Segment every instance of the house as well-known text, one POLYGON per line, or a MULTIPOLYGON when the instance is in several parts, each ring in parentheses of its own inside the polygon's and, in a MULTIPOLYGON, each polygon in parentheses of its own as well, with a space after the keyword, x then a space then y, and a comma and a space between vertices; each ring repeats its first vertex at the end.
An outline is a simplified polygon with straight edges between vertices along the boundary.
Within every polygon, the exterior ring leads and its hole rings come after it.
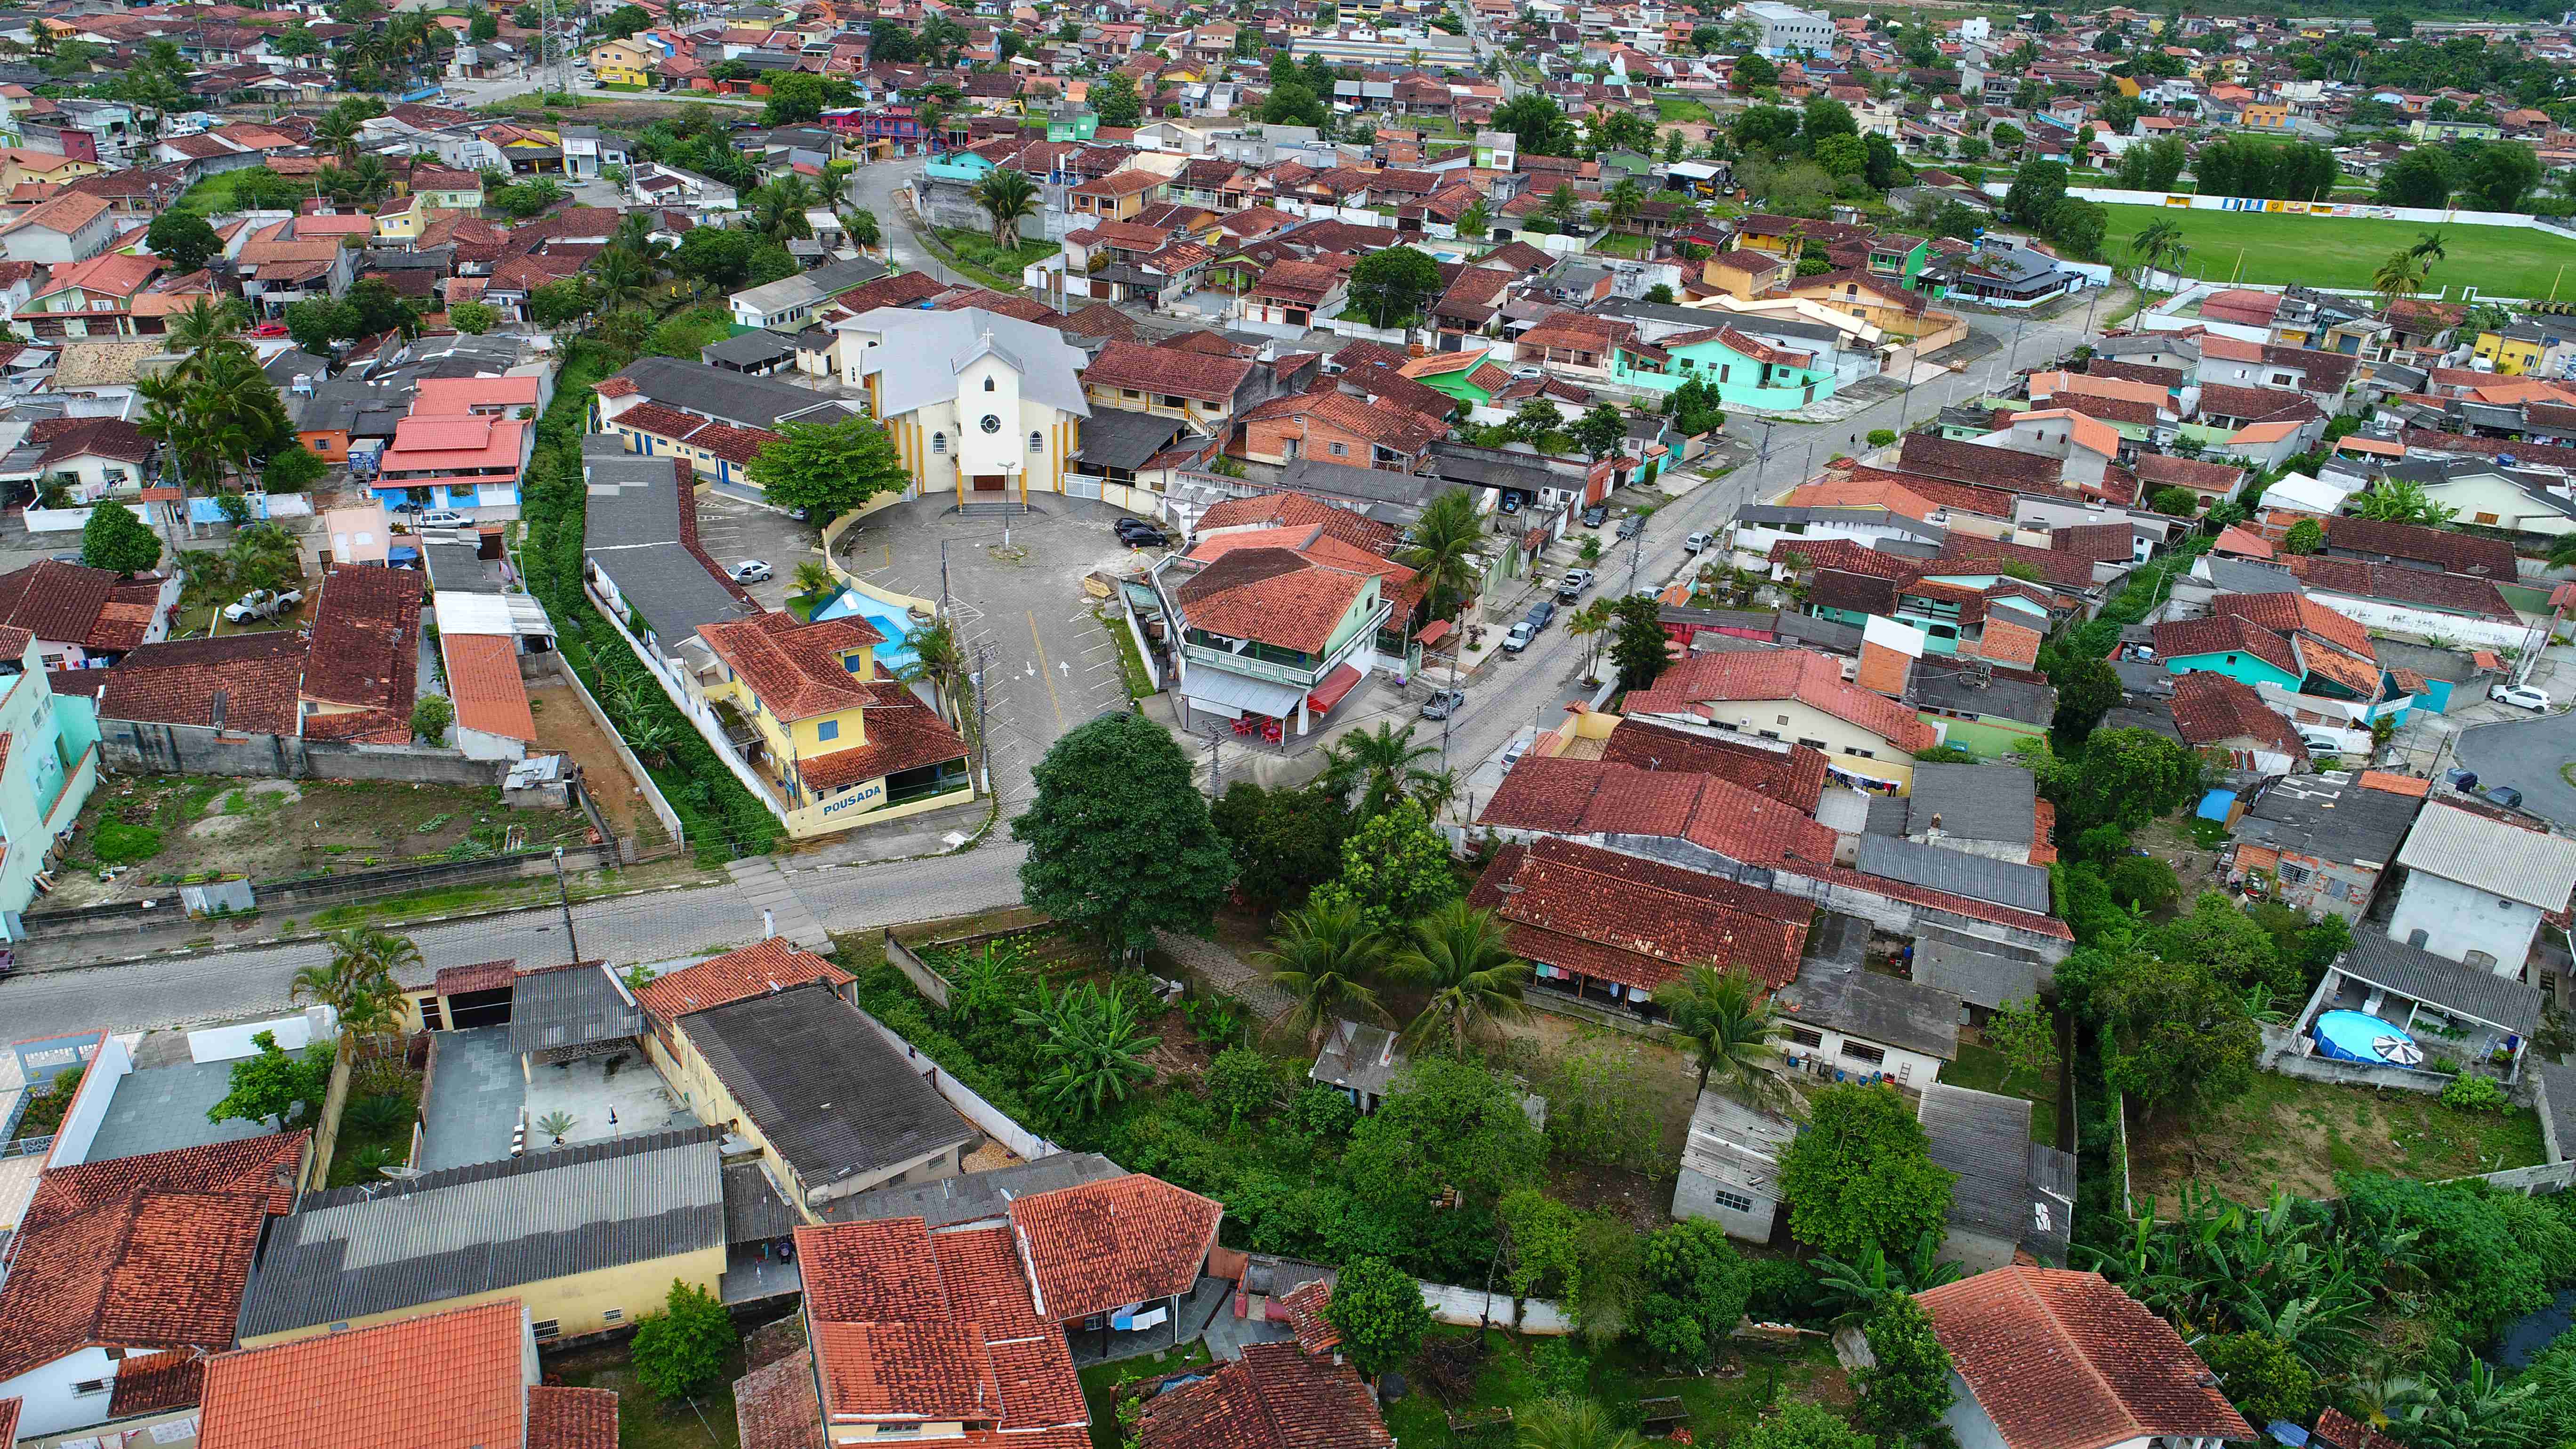
POLYGON ((2406 944, 2509 977, 2522 975, 2543 918, 2565 913, 2576 890, 2576 839, 2541 833, 2445 799, 2431 803, 2417 817, 2395 859, 2406 870, 2387 933, 2406 944))
POLYGON ((805 1221, 822 1221, 845 1200, 876 1186, 933 1180, 956 1174, 977 1133, 917 1073, 911 1060, 825 978, 816 977, 679 1015, 669 1025, 670 1050, 658 1061, 701 1119, 750 1144, 787 1204, 805 1221))
POLYGON ((861 408, 784 380, 749 375, 690 360, 647 355, 593 386, 592 431, 616 436, 630 453, 680 458, 720 483, 742 478, 753 456, 777 436, 775 429, 783 422, 835 423, 858 414, 861 408))
POLYGON ((423 588, 420 572, 406 569, 343 567, 323 576, 312 610, 309 654, 304 663, 297 694, 297 734, 306 739, 381 744, 409 744, 419 666, 423 588))
POLYGON ((1908 797, 1883 797, 1870 802, 1869 832, 1898 836, 1917 843, 2023 865, 2044 864, 2051 849, 2049 835, 2054 809, 2038 798, 2033 773, 2015 764, 1924 763, 1917 766, 1908 797))
POLYGON ((94 703, 88 698, 53 691, 31 630, 15 625, 0 625, 0 842, 0 923, 12 922, 36 900, 38 876, 49 869, 55 844, 67 838, 98 779, 100 737, 94 703))
POLYGON ((110 203, 97 195, 65 190, 22 213, 17 220, 0 227, 0 252, 10 260, 53 265, 86 261, 104 252, 116 236, 116 218, 110 203))
POLYGON ((831 323, 844 384, 867 389, 870 414, 883 422, 914 482, 915 495, 949 493, 961 504, 978 495, 1025 503, 1032 493, 1059 493, 1091 407, 1080 376, 1083 354, 1056 329, 971 307, 940 311, 882 307, 831 323))
POLYGON ((2255 1432, 2229 1402, 2214 1376, 2173 1327, 2098 1274, 2018 1264, 1994 1269, 1917 1294, 1952 1362, 1953 1402, 1943 1419, 1961 1444, 2016 1449, 2214 1449, 2226 1440, 2254 1440, 2255 1432))
POLYGON ((1778 1185, 1778 1153, 1799 1131, 1797 1124, 1784 1116, 1745 1105, 1711 1087, 1700 1091, 1685 1140, 1671 1210, 1675 1219, 1700 1218, 1718 1222, 1730 1237, 1768 1244, 1775 1232, 1781 1201, 1778 1185))
POLYGON ((451 510, 500 521, 516 516, 523 474, 535 451, 536 424, 484 415, 424 416, 416 414, 398 422, 391 444, 381 453, 370 491, 386 508, 399 511, 451 510))
POLYGON ((129 500, 139 493, 155 446, 137 424, 120 417, 65 417, 39 418, 26 428, 25 445, 39 450, 32 467, 37 490, 60 484, 79 503, 93 503, 111 495, 129 500))
POLYGON ((1252 358, 1113 340, 1092 358, 1081 379, 1092 404, 1176 416, 1213 435, 1229 436, 1234 418, 1266 394, 1259 379, 1265 369, 1252 358))
POLYGON ((1665 670, 1649 689, 1630 693, 1624 708, 1629 717, 1666 720, 1821 750, 1829 757, 1829 778, 1884 793, 1902 793, 1912 779, 1912 753, 1938 744, 1937 730, 1888 697, 1845 681, 1838 662, 1814 651, 1789 649, 1724 653, 1684 660, 1665 670))
POLYGON ((1363 1116, 1375 1113, 1408 1061, 1393 1032, 1381 1027, 1344 1019, 1337 1019, 1309 1071, 1309 1080, 1334 1088, 1348 1098, 1363 1116))
POLYGON ((2052 1145, 2032 1141, 2032 1101, 1936 1082, 1923 1083, 1917 1113, 1933 1164, 1955 1176, 1939 1260, 1959 1263, 1970 1275, 2007 1267, 2022 1255, 2054 1268, 2067 1261, 2077 1180, 2076 1157, 2052 1145))
POLYGON ((2554 995, 2554 982, 2534 985, 2394 940, 2375 930, 2355 931, 2352 947, 2328 967, 2295 1023, 2296 1051, 2301 1057, 2324 1057, 2364 1071, 2416 1071, 2430 1063, 2389 1066, 2353 1062, 2351 1052, 2320 1050, 2329 1038, 2319 1035, 2319 1019, 2331 1011, 2350 1011, 2377 1018, 2422 1043, 2428 1036, 2442 1039, 2434 1050, 2457 1061, 2490 1067, 2510 1082, 2518 1073, 2522 1055, 2541 1022, 2543 1003, 2554 995))
POLYGON ((826 304, 870 282, 888 275, 888 268, 881 262, 862 257, 846 261, 838 261, 776 281, 734 292, 729 299, 734 322, 742 327, 796 331, 826 304))
MULTIPOLYGON (((1313 1314, 1291 1318, 1302 1329, 1296 1342, 1248 1342, 1237 1360, 1220 1364, 1203 1377, 1180 1383, 1146 1400, 1136 1434, 1138 1449, 1391 1449, 1392 1443, 1370 1385, 1337 1353, 1310 1352, 1306 1345, 1312 1332, 1337 1345, 1338 1335, 1313 1314)), ((1328 1299, 1328 1284, 1311 1291, 1328 1299)))
POLYGON ((610 1390, 543 1384, 528 1309, 514 1298, 501 1300, 268 1347, 216 1354, 197 1367, 202 1376, 202 1404, 194 1431, 197 1449, 321 1449, 329 1444, 402 1442, 423 1449, 464 1449, 510 1443, 532 1449, 613 1449, 617 1442, 617 1394, 610 1390), (389 1363, 419 1366, 421 1375, 384 1373, 389 1363))
MULTIPOLYGON (((177 601, 177 578, 143 575, 130 579, 102 570, 47 558, 0 576, 0 626, 22 629, 33 635, 37 667, 45 671, 105 667, 132 650, 164 639, 177 601)), ((0 643, 0 658, 15 660, 25 652, 0 643)))
MULTIPOLYGON (((1778 1043, 1789 1070, 1827 1081, 1884 1081, 1914 1090, 1934 1081, 1958 1058, 1958 1029, 1964 1015, 1960 999, 1926 984, 1866 969, 1865 952, 1874 927, 1859 917, 1828 909, 1818 920, 1795 978, 1774 990, 1784 1028, 1778 1043)), ((1866 837, 1857 861, 1864 874, 1958 888, 1986 897, 2005 895, 2024 909, 2047 909, 2046 873, 1931 847, 1910 852, 1911 860, 1893 862, 1873 847, 1884 838, 1866 837), (2036 877, 2011 895, 1991 884, 2018 870, 2036 877)))
POLYGON ((539 1344, 612 1330, 661 1304, 675 1279, 715 1293, 726 1261, 726 1209, 718 1131, 694 1127, 631 1134, 417 1175, 392 1194, 366 1185, 309 1194, 294 1212, 273 1223, 240 1306, 239 1341, 246 1348, 319 1338, 435 1312, 513 1301, 524 1306, 539 1344))
POLYGON ((116 1419, 119 1379, 164 1353, 216 1353, 234 1344, 237 1320, 269 1220, 293 1212, 308 1160, 309 1134, 298 1132, 54 1168, 43 1173, 12 1237, 9 1275, 0 1284, 0 1318, 11 1326, 0 1355, 0 1402, 18 1400, 17 1432, 24 1438, 59 1434, 116 1419))
POLYGON ((2423 802, 2426 781, 2368 771, 2284 776, 2265 781, 2234 826, 2235 840, 2223 857, 2231 884, 2259 870, 2274 883, 2267 896, 2313 916, 2330 911, 2356 924, 2365 916, 2423 802))
POLYGON ((1434 444, 1449 432, 1447 397, 1382 369, 1354 369, 1318 382, 1310 392, 1271 399, 1241 414, 1231 453, 1254 462, 1278 466, 1306 457, 1409 474, 1419 471, 1434 444), (1361 376, 1366 371, 1393 380, 1373 384, 1361 376))
POLYGON ((2252 686, 2222 674, 2196 671, 2176 678, 2170 703, 2173 723, 2183 743, 2221 756, 2231 768, 2266 776, 2285 775, 2308 767, 2308 751, 2294 724, 2276 712, 2252 686))
POLYGON ((1152 579, 1180 633, 1179 684, 1185 726, 1195 730, 1220 719, 1263 730, 1275 740, 1305 736, 1376 672, 1418 673, 1421 644, 1412 631, 1423 600, 1420 576, 1371 549, 1347 542, 1326 522, 1208 535, 1185 555, 1170 555, 1154 568, 1152 579))

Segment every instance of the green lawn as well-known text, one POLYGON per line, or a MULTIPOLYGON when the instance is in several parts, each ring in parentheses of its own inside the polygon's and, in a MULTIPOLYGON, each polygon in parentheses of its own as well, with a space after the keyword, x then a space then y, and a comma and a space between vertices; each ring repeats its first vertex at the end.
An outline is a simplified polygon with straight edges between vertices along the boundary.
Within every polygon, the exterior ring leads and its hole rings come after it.
POLYGON ((258 173, 253 169, 237 169, 204 178, 193 185, 173 204, 175 209, 209 215, 236 209, 238 204, 233 199, 235 188, 244 180, 258 173))
POLYGON ((1118 1385, 1140 1378, 1149 1378, 1212 1362, 1204 1343, 1195 1340, 1165 1353, 1100 1364, 1078 1371, 1090 1419, 1090 1429, 1095 1449, 1122 1449, 1120 1427, 1116 1419, 1114 1391, 1118 1385))
POLYGON ((2390 253, 2413 245, 2425 231, 2440 230, 2447 256, 2432 267, 2433 286, 2469 284, 2498 297, 2547 299, 2555 284, 2562 295, 2576 295, 2559 276, 2576 258, 2576 240, 2528 229, 2303 216, 2285 213, 2224 212, 2132 205, 2112 206, 2105 251, 2114 261, 2128 261, 2127 241, 2157 219, 2178 223, 2191 250, 2184 269, 2195 278, 2356 289, 2370 287, 2373 272, 2390 253))
POLYGON ((1659 92, 1654 95, 1659 120, 1667 122, 1707 122, 1713 119, 1713 113, 1707 105, 1698 99, 1667 92, 1659 92))
POLYGON ((2184 1123, 2130 1122, 2133 1190, 2171 1202, 2183 1181, 2196 1181, 2238 1202, 2262 1202, 2275 1187, 2299 1196, 2332 1197, 2335 1173, 2377 1170, 2409 1179, 2436 1180, 2538 1164, 2546 1160, 2541 1126, 2533 1110, 2523 1106, 2506 1113, 2473 1113, 2445 1106, 2432 1094, 2322 1083, 2258 1071, 2253 1088, 2244 1096, 2184 1123))
POLYGON ((1629 233, 1611 233, 1594 242, 1590 249, 1597 253, 1640 260, 1648 254, 1652 246, 1651 240, 1643 236, 1629 233))
MULTIPOLYGON (((1720 1348, 1720 1360, 1739 1359, 1745 1371, 1738 1377, 1668 1376, 1622 1341, 1603 1351, 1590 1368, 1589 1390, 1622 1424, 1635 1424, 1640 1399, 1680 1397, 1695 1443, 1730 1444, 1754 1423, 1774 1396, 1813 1398, 1846 1413, 1852 1399, 1826 1340, 1802 1337, 1797 1347, 1784 1349, 1744 1342, 1730 1342, 1720 1348)), ((1461 1411, 1530 1405, 1546 1392, 1537 1355, 1546 1339, 1517 1338, 1498 1329, 1485 1332, 1486 1357, 1461 1411)), ((1460 1444, 1496 1449, 1511 1442, 1509 1430, 1480 1430, 1461 1437, 1449 1428, 1448 1411, 1417 1370, 1407 1374, 1408 1394, 1384 1409, 1387 1429, 1407 1449, 1449 1449, 1460 1444)), ((1472 1338, 1473 1328, 1441 1326, 1432 1330, 1432 1343, 1472 1338)))
POLYGON ((1956 1060, 1942 1073, 1941 1080, 1948 1085, 2026 1098, 2033 1101, 2032 1139, 2053 1146, 2057 1145, 2057 1107, 2054 1083, 2032 1084, 2024 1073, 2010 1093, 2005 1093, 2003 1083, 2006 1067, 2003 1055, 1991 1047, 1965 1042, 1960 1043, 1956 1060))

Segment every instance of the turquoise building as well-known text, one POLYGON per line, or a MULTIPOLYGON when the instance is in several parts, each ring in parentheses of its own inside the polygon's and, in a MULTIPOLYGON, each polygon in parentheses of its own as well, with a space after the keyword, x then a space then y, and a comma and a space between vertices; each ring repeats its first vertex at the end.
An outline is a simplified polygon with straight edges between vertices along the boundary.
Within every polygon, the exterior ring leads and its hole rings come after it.
POLYGON ((71 829, 97 782, 99 732, 92 696, 57 695, 38 662, 35 636, 24 628, 0 627, 0 751, 0 871, 0 933, 13 940, 22 936, 18 917, 36 897, 36 878, 51 867, 54 843, 71 829))
POLYGON ((1655 344, 1633 339, 1616 345, 1611 355, 1611 376, 1621 383, 1668 392, 1693 379, 1716 386, 1726 409, 1793 410, 1834 395, 1835 376, 1830 359, 1811 352, 1772 346, 1727 325, 1674 334, 1655 344))

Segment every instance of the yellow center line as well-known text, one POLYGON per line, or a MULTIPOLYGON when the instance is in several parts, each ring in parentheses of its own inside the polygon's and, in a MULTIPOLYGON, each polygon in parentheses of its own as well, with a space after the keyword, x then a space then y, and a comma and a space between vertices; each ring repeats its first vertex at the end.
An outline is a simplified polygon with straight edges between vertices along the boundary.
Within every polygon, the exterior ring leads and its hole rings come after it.
POLYGON ((1037 672, 1045 685, 1061 732, 1069 727, 1061 708, 1061 703, 1049 672, 1049 666, 1042 640, 1039 635, 1033 611, 1028 611, 1026 615, 1031 631, 1036 656, 1037 672))

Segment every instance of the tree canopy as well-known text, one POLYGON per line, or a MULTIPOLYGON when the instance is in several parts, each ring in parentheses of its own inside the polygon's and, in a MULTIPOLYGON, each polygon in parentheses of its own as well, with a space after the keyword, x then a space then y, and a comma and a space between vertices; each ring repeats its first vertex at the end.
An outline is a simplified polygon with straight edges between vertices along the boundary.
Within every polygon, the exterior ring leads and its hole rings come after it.
POLYGON ((1928 1232, 1939 1232, 1951 1202, 1953 1175, 1931 1163, 1926 1132, 1899 1094, 1882 1086, 1846 1082, 1816 1094, 1808 1127, 1780 1155, 1779 1185, 1790 1210, 1790 1228, 1799 1239, 1838 1259, 1854 1260, 1870 1249, 1903 1249, 1928 1232))
POLYGON ((753 455, 747 473, 774 505, 807 510, 818 525, 858 509, 874 496, 902 491, 910 483, 910 474, 882 425, 864 415, 832 423, 782 422, 775 428, 780 436, 753 455))
POLYGON ((1232 863, 1192 777, 1190 763, 1168 730, 1139 714, 1119 713, 1092 720, 1057 740, 1034 771, 1035 793, 1029 809, 1011 822, 1012 837, 1031 847, 1019 871, 1025 900, 1031 907, 1092 933, 1120 960, 1146 943, 1153 929, 1204 930, 1232 878, 1232 863))

